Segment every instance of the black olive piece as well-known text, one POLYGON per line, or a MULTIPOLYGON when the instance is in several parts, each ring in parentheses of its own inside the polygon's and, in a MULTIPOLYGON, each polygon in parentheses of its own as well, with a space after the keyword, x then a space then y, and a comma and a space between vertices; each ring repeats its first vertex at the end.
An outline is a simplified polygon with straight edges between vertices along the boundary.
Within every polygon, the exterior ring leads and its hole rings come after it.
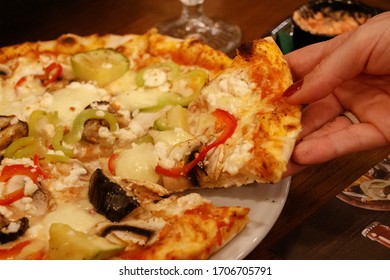
POLYGON ((118 222, 139 206, 139 203, 134 197, 127 195, 126 191, 119 185, 112 181, 105 175, 101 169, 98 169, 92 174, 89 185, 88 194, 89 200, 95 208, 97 212, 105 216, 109 220, 114 222, 118 222))
POLYGON ((22 236, 29 227, 29 222, 28 218, 24 217, 16 221, 19 225, 19 229, 15 232, 8 232, 7 227, 8 229, 9 223, 6 224, 8 225, 1 228, 0 229, 0 244, 4 244, 15 240, 19 237, 22 236))
POLYGON ((199 181, 197 177, 196 167, 194 168, 188 172, 187 177, 189 181, 193 187, 200 187, 200 185, 199 181))
POLYGON ((364 193, 360 187, 360 185, 353 185, 352 187, 351 185, 351 190, 356 193, 364 195, 364 193))
MULTIPOLYGON (((193 187, 200 187, 200 185, 197 174, 199 173, 197 172, 202 172, 206 174, 206 171, 201 161, 195 167, 188 172, 187 177, 187 178, 193 187)), ((200 152, 197 150, 195 151, 193 151, 189 156, 187 160, 187 162, 190 162, 195 159, 195 154, 200 152)))
POLYGON ((148 230, 133 226, 127 225, 113 225, 109 226, 102 231, 101 236, 105 237, 113 231, 125 231, 135 233, 135 234, 144 236, 149 239, 153 234, 153 231, 148 230))

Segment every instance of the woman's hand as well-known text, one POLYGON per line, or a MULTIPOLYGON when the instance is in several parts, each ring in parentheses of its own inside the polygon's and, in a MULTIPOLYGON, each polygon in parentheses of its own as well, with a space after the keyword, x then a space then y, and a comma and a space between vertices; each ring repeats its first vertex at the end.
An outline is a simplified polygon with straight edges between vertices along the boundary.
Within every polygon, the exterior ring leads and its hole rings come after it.
POLYGON ((290 104, 307 104, 303 110, 302 121, 303 131, 293 153, 286 175, 290 175, 299 171, 306 165, 321 163, 345 154, 371 149, 390 144, 390 11, 376 16, 352 32, 345 33, 331 40, 306 47, 285 55, 296 82, 284 94, 290 104), (353 124, 348 118, 342 115, 346 111, 352 112, 358 119, 360 123, 353 124))

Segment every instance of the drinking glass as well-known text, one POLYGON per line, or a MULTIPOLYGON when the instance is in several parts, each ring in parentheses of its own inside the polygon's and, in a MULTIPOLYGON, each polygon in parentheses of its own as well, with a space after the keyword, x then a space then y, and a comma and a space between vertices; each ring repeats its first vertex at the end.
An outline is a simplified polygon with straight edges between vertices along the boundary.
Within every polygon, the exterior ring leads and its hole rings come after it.
POLYGON ((187 38, 194 37, 199 39, 215 49, 228 53, 235 49, 241 41, 241 30, 238 26, 221 19, 211 19, 204 14, 203 6, 204 0, 180 0, 182 5, 182 9, 180 17, 172 21, 164 22, 156 26, 160 33, 178 38, 187 38))

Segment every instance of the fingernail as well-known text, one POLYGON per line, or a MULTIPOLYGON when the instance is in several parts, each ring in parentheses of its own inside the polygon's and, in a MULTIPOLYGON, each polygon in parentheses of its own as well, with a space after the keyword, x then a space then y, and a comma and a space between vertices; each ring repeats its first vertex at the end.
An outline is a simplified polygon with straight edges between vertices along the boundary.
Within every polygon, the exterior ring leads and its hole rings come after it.
POLYGON ((292 95, 298 91, 302 86, 303 82, 303 79, 300 80, 294 83, 289 87, 286 90, 283 94, 284 97, 288 97, 292 95))

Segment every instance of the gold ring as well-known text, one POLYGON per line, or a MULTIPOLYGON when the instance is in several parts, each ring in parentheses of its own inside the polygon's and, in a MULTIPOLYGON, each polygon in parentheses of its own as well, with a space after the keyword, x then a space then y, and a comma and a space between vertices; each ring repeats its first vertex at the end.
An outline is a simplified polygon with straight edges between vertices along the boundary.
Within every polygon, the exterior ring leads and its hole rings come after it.
POLYGON ((350 120, 352 124, 359 124, 360 122, 358 118, 352 113, 348 111, 346 111, 342 114, 350 120))

